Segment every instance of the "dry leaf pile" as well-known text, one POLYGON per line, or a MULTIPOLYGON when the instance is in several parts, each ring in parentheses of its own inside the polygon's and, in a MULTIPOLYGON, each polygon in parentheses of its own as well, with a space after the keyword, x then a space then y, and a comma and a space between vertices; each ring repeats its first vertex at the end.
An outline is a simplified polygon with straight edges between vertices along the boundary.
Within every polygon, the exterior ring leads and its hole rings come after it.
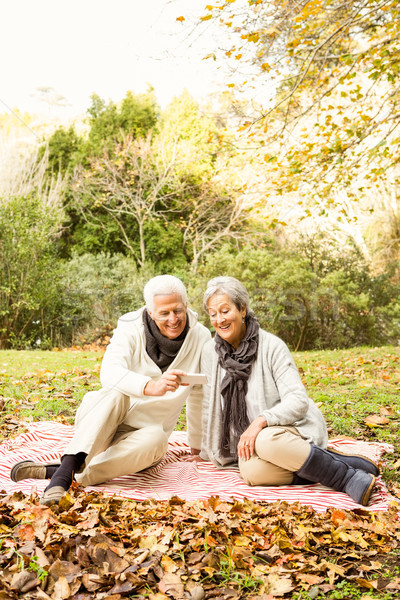
POLYGON ((373 514, 363 510, 358 513, 333 509, 325 513, 316 513, 311 507, 286 503, 224 502, 215 497, 205 501, 186 502, 176 497, 165 503, 152 500, 137 502, 100 493, 84 493, 76 484, 58 506, 50 508, 39 505, 36 497, 18 493, 0 498, 0 600, 40 598, 46 600, 148 598, 152 600, 186 599, 191 600, 244 598, 266 600, 285 597, 292 598, 294 593, 307 589, 315 597, 333 590, 339 581, 351 581, 368 590, 382 590, 400 593, 400 578, 385 576, 385 570, 394 566, 397 554, 386 555, 400 546, 400 522, 396 506, 386 513, 373 514))

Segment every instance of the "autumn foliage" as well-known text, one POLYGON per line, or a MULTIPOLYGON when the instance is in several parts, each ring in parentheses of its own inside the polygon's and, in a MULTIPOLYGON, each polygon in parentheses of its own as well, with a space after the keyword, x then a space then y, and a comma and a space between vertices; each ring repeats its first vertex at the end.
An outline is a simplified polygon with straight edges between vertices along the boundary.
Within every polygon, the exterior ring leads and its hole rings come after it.
POLYGON ((83 493, 77 487, 61 501, 60 506, 52 509, 38 505, 34 497, 27 498, 18 492, 0 501, 2 551, 0 557, 2 572, 0 598, 39 598, 57 600, 73 598, 77 600, 133 597, 154 600, 220 598, 250 598, 266 600, 283 597, 293 598, 296 592, 313 590, 325 595, 341 582, 354 583, 362 589, 397 592, 400 588, 400 578, 391 581, 385 574, 386 553, 399 547, 400 528, 395 509, 378 516, 362 511, 358 514, 335 509, 321 514, 306 506, 277 503, 266 505, 250 502, 223 502, 214 496, 207 501, 186 502, 174 497, 168 502, 145 501, 135 502, 98 493, 83 493))

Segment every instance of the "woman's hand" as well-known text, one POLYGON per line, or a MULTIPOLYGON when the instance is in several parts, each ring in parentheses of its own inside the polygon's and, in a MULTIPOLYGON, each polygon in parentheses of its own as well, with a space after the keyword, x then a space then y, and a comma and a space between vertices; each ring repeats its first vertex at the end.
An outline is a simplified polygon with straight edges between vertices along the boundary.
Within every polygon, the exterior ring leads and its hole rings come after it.
POLYGON ((242 460, 247 461, 254 454, 255 442, 256 438, 260 431, 268 425, 267 420, 262 416, 255 418, 246 430, 244 431, 239 440, 238 447, 238 457, 242 460))
POLYGON ((177 390, 180 385, 186 386, 189 384, 182 384, 180 381, 180 375, 184 375, 187 374, 183 371, 175 369, 175 370, 168 371, 164 372, 161 378, 157 381, 149 380, 144 389, 144 395, 153 396, 162 396, 169 391, 173 392, 177 390))
POLYGON ((184 459, 185 460, 189 462, 204 462, 202 458, 200 456, 200 450, 191 448, 191 454, 187 455, 183 457, 184 459))

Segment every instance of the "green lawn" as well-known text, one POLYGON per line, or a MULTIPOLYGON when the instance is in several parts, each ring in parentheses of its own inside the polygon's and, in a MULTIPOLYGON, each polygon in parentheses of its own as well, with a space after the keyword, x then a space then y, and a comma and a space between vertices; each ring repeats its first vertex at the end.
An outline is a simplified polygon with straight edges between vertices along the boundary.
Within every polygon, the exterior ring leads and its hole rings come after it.
POLYGON ((100 388, 99 375, 102 356, 101 352, 57 351, 13 351, 0 351, 0 398, 3 409, 0 415, 0 423, 3 437, 20 432, 18 421, 56 419, 72 423, 75 411, 85 393, 90 390, 100 388))
POLYGON ((0 350, 0 376, 1 380, 5 377, 19 377, 29 372, 38 372, 44 370, 52 371, 69 370, 75 368, 93 368, 93 366, 101 363, 103 353, 99 352, 69 351, 70 350, 58 351, 48 351, 36 350, 32 351, 0 350))
MULTIPOLYGON (((346 436, 372 441, 379 440, 392 444, 395 448, 395 453, 386 456, 384 476, 388 483, 398 486, 400 482, 400 475, 395 463, 399 460, 398 437, 400 413, 400 348, 392 346, 377 348, 357 348, 334 351, 318 351, 295 353, 295 359, 310 397, 318 404, 326 419, 331 437, 346 436), (366 419, 372 416, 376 422, 368 426, 366 419)), ((0 351, 0 396, 4 401, 4 408, 0 414, 3 436, 14 435, 19 431, 18 420, 57 419, 71 423, 77 406, 85 392, 100 387, 99 374, 102 352, 74 351, 36 351, 0 351)), ((183 411, 178 428, 185 428, 185 416, 183 411)))
MULTIPOLYGON (((168 556, 151 555, 149 561, 143 563, 143 588, 138 598, 168 598, 162 594, 153 594, 157 589, 157 580, 147 576, 148 565, 157 563, 160 574, 172 566, 187 579, 193 576, 207 592, 207 598, 260 600, 275 597, 302 600, 396 600, 400 586, 399 531, 396 509, 378 514, 332 510, 322 515, 305 507, 278 502, 267 507, 253 502, 220 503, 222 513, 218 511, 218 499, 191 503, 177 499, 164 503, 152 500, 141 502, 81 492, 76 488, 75 497, 54 508, 60 530, 46 538, 46 544, 36 541, 40 551, 62 558, 65 570, 77 556, 60 549, 85 544, 90 549, 92 534, 86 537, 77 526, 82 511, 83 531, 97 510, 102 517, 93 526, 111 544, 119 544, 123 538, 126 549, 125 557, 136 556, 132 551, 142 553, 147 546, 136 548, 139 533, 153 527, 168 556), (199 562, 203 579, 198 580, 194 567, 199 562), (168 543, 171 528, 175 526, 175 535, 168 543), (81 511, 73 508, 74 501, 81 505, 81 511), (277 588, 277 596, 265 592, 277 588), (125 528, 121 534, 115 531, 116 526, 125 528), (266 536, 272 537, 269 545, 265 546, 266 536)), ((309 394, 320 407, 328 423, 330 437, 349 436, 364 440, 381 440, 394 445, 394 453, 385 456, 383 476, 391 492, 399 496, 399 460, 398 437, 400 413, 399 393, 400 381, 400 350, 397 346, 320 352, 295 353, 295 359, 309 394)), ((82 396, 88 391, 100 387, 99 376, 102 353, 70 351, 0 351, 0 422, 2 437, 14 437, 23 430, 23 421, 54 419, 71 423, 82 396)), ((4 532, 0 537, 10 552, 2 554, 3 566, 8 563, 9 572, 37 570, 37 564, 22 553, 26 551, 25 530, 18 530, 27 514, 36 515, 37 508, 29 495, 25 499, 19 494, 3 498, 0 509, 4 532), (10 512, 9 502, 15 505, 10 512)), ((185 428, 185 416, 183 411, 177 427, 185 428)))

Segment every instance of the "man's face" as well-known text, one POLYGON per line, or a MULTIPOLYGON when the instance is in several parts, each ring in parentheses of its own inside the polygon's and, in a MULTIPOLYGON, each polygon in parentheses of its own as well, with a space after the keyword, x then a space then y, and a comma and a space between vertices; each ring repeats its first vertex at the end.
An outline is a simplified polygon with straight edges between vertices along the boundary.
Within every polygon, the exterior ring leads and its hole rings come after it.
POLYGON ((158 295, 154 297, 154 307, 152 311, 148 311, 150 316, 155 322, 159 329, 162 335, 170 339, 175 339, 182 333, 185 327, 187 317, 186 310, 186 306, 182 301, 181 295, 176 294, 172 294, 168 295, 158 295))

